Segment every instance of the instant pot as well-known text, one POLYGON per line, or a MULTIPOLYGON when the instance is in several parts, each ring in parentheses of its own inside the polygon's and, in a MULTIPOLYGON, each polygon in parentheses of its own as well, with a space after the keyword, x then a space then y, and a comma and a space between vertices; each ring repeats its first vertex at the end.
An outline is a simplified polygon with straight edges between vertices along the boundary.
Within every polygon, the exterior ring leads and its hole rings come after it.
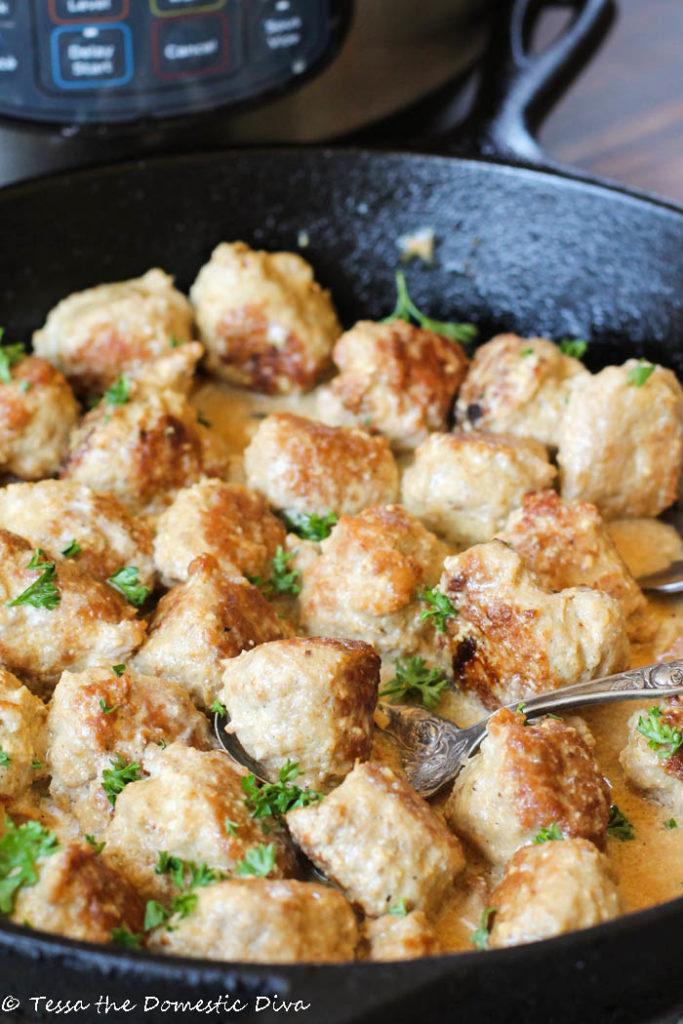
POLYGON ((65 168, 160 152, 193 151, 233 144, 330 140, 372 124, 452 83, 456 95, 464 72, 478 56, 485 35, 488 0, 295 0, 0 0, 0 184, 65 168))

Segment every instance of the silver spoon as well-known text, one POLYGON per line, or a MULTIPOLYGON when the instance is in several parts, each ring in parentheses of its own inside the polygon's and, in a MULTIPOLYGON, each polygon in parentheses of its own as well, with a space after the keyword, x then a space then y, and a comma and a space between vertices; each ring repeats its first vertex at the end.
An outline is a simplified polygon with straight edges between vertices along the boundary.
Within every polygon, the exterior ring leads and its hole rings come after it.
MULTIPOLYGON (((639 577, 637 581, 641 588, 646 591, 664 593, 675 593, 683 591, 683 559, 677 559, 672 562, 664 569, 643 577, 639 577)), ((683 536, 683 505, 678 502, 660 516, 661 520, 674 527, 682 538, 683 536)))
MULTIPOLYGON (((456 777, 466 760, 477 751, 486 735, 490 715, 469 728, 461 729, 452 722, 415 705, 391 705, 381 702, 377 706, 376 725, 396 741, 404 771, 412 787, 425 798, 431 796, 456 777)), ((539 717, 548 713, 594 704, 683 694, 683 659, 630 670, 589 682, 570 686, 521 702, 526 718, 539 717)), ((215 714, 215 730, 222 747, 234 761, 244 766, 262 781, 266 781, 262 767, 248 755, 235 735, 225 730, 229 717, 215 714)), ((520 701, 506 706, 512 710, 520 706, 520 701)))

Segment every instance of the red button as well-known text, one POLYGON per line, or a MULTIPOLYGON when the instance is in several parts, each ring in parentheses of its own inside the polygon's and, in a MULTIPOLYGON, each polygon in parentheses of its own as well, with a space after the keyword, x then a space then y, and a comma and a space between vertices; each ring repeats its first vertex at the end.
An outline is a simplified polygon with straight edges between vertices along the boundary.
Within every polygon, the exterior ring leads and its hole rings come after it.
POLYGON ((154 70, 157 76, 164 79, 175 79, 212 74, 227 69, 230 63, 230 47, 229 24, 225 15, 208 15, 170 19, 153 23, 152 30, 154 70))

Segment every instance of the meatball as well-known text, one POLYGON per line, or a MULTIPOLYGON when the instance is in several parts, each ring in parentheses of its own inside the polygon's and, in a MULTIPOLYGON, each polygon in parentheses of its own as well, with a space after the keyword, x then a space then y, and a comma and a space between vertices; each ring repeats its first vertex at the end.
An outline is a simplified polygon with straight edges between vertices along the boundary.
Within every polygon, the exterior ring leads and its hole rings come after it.
POLYGON ((33 694, 11 673, 0 667, 0 754, 4 755, 0 759, 0 799, 16 798, 24 795, 34 782, 46 776, 45 758, 46 742, 47 710, 41 700, 33 694))
POLYGON ((74 555, 70 555, 76 565, 98 579, 105 580, 123 566, 136 566, 140 583, 152 588, 155 577, 151 534, 147 525, 140 519, 133 517, 119 501, 109 494, 97 494, 84 484, 67 480, 46 480, 34 483, 12 484, 0 490, 0 526, 21 535, 35 547, 42 547, 51 558, 59 557, 75 540, 80 550, 74 555))
MULTIPOLYGON (((110 771, 122 762, 137 765, 139 770, 129 772, 139 777, 145 755, 159 745, 173 741, 206 749, 209 745, 208 723, 202 714, 195 709, 186 691, 172 682, 142 675, 116 665, 116 668, 94 668, 82 673, 64 672, 54 692, 48 719, 48 754, 52 775, 50 790, 56 804, 74 814, 84 832, 98 835, 108 823, 113 804, 103 786, 103 771, 110 771)), ((112 798, 115 804, 121 797, 113 793, 112 798)))
POLYGON ((417 795, 407 782, 388 767, 367 761, 355 767, 342 784, 318 804, 290 811, 286 816, 289 829, 294 839, 316 866, 369 916, 381 916, 398 905, 429 912, 435 910, 465 863, 460 843, 425 801, 417 795))
POLYGON ((60 475, 90 486, 94 491, 112 494, 134 514, 158 512, 168 505, 177 491, 196 482, 203 476, 221 476, 228 470, 229 456, 219 440, 197 420, 197 413, 182 395, 168 390, 115 405, 102 402, 87 414, 72 435, 69 456, 60 475))
POLYGON ((399 505, 368 508, 358 516, 342 516, 328 538, 321 543, 321 554, 304 576, 301 598, 301 620, 308 633, 365 640, 383 655, 395 657, 431 652, 434 640, 432 626, 422 618, 418 590, 437 583, 448 549, 417 520, 399 505))
POLYGON ((465 375, 468 360, 459 344, 431 331, 414 326, 399 318, 389 323, 359 322, 336 342, 332 356, 341 373, 327 387, 321 390, 318 400, 319 417, 325 422, 342 424, 350 422, 383 434, 396 449, 412 449, 426 438, 431 431, 445 430, 452 403, 465 375))
POLYGON ((144 897, 165 900, 178 893, 171 873, 157 871, 160 851, 196 865, 204 864, 219 874, 236 871, 250 849, 261 844, 272 844, 275 852, 272 876, 279 877, 295 872, 295 860, 292 846, 283 832, 253 818, 246 807, 240 774, 223 752, 196 750, 177 742, 149 757, 144 761, 150 777, 129 784, 117 798, 113 817, 103 835, 105 859, 124 875, 144 897))
POLYGON ((538 442, 499 434, 458 432, 453 434, 433 434, 417 448, 413 464, 405 472, 402 482, 402 500, 405 507, 424 522, 426 526, 452 544, 467 546, 488 540, 503 527, 510 511, 518 507, 526 493, 552 485, 556 470, 549 463, 545 448, 538 442))
MULTIPOLYGON (((97 286, 68 296, 50 311, 44 326, 33 334, 33 346, 36 353, 50 360, 79 392, 103 392, 121 373, 134 377, 151 362, 173 354, 174 347, 192 337, 192 308, 186 298, 173 287, 173 278, 158 269, 153 269, 140 278, 97 286)), ((193 342, 192 347, 195 364, 202 354, 201 346, 193 342)))
POLYGON ((21 888, 17 895, 11 920, 18 924, 27 924, 32 928, 74 939, 103 943, 110 943, 114 929, 124 927, 135 934, 141 932, 144 918, 144 907, 137 893, 120 875, 108 867, 103 860, 81 842, 71 842, 38 863, 38 880, 34 886, 21 888))
POLYGON ((611 919, 623 912, 620 895, 607 858, 587 840, 578 838, 564 841, 550 841, 538 846, 526 846, 515 854, 506 869, 505 876, 492 895, 495 916, 489 944, 495 949, 553 937, 574 930, 591 926, 611 919))
POLYGON ((571 393, 562 418, 558 455, 561 495, 566 499, 577 499, 594 503, 605 518, 656 516, 675 501, 683 456, 683 391, 672 371, 629 359, 622 367, 610 366, 595 375, 579 380, 571 393), (642 379, 651 368, 650 376, 642 379))
POLYGON ((269 512, 263 496, 240 485, 217 480, 205 480, 180 491, 171 505, 159 518, 154 546, 155 562, 164 582, 169 585, 188 578, 190 563, 201 554, 208 553, 214 558, 222 571, 230 575, 261 576, 268 578, 271 568, 271 561, 278 548, 285 544, 286 532, 281 522, 269 512))
POLYGON ((280 769, 289 761, 298 763, 303 784, 324 792, 340 783, 358 761, 368 760, 372 748, 373 718, 379 683, 380 659, 370 645, 357 641, 296 637, 262 644, 254 650, 244 652, 226 664, 220 698, 230 716, 229 730, 235 733, 248 754, 262 764, 268 779, 276 781, 280 769))
POLYGON ((332 347, 341 330, 330 296, 314 280, 312 267, 299 256, 290 252, 270 253, 252 250, 245 242, 222 243, 213 251, 210 261, 201 268, 190 292, 202 338, 207 351, 207 369, 232 383, 270 394, 310 391, 321 371, 329 364, 332 347))
POLYGON ((323 515, 329 512, 352 515, 371 505, 392 502, 398 494, 398 471, 386 439, 371 436, 359 429, 347 427, 331 427, 288 413, 269 415, 260 425, 244 455, 248 485, 264 494, 271 505, 284 510, 323 515))
POLYGON ((123 661, 144 641, 145 623, 136 617, 135 610, 116 589, 95 579, 67 558, 48 560, 24 539, 0 528, 0 662, 42 691, 49 691, 64 669, 81 670, 98 663, 115 664, 123 661))
POLYGON ((152 934, 148 945, 152 950, 176 955, 237 962, 274 963, 315 963, 353 960, 358 938, 358 931, 353 911, 342 895, 329 887, 292 880, 258 880, 224 881, 199 890, 196 908, 170 930, 158 930, 152 934))
POLYGON ((451 660, 454 676, 466 690, 474 691, 488 708, 528 696, 627 669, 631 657, 623 610, 614 598, 600 591, 575 587, 553 593, 527 568, 519 553, 496 539, 446 560, 439 588, 448 598, 455 612, 446 619, 439 643, 451 660))
POLYGON ((619 602, 624 614, 630 639, 642 642, 652 638, 653 628, 648 615, 646 599, 621 557, 596 507, 586 502, 561 500, 554 490, 525 495, 520 509, 512 513, 503 531, 497 535, 499 539, 511 545, 545 586, 555 591, 578 586, 587 586, 611 595, 619 602))
POLYGON ((224 661, 267 641, 279 640, 291 634, 290 629, 256 587, 243 578, 222 573, 212 555, 201 555, 190 564, 187 581, 177 585, 161 599, 151 620, 148 638, 130 664, 136 671, 172 680, 185 688, 196 705, 206 710, 213 704, 221 688, 224 661))
POLYGON ((459 394, 457 405, 457 422, 465 429, 507 433, 535 439, 545 445, 556 448, 564 429, 560 424, 566 398, 577 381, 591 378, 579 361, 566 355, 549 340, 542 338, 522 338, 513 334, 504 334, 495 337, 477 350, 459 394))
POLYGON ((675 815, 683 815, 683 751, 680 740, 683 735, 683 699, 673 696, 646 710, 641 709, 633 713, 628 722, 628 740, 620 755, 620 761, 629 782, 642 794, 661 803, 675 815), (661 739, 661 743, 651 736, 653 732, 661 739), (646 736, 639 730, 639 725, 645 730, 646 736))
POLYGON ((391 914, 367 921, 365 932, 369 947, 369 959, 376 961, 397 961, 438 954, 441 950, 436 934, 423 911, 417 910, 404 916, 391 914))
POLYGON ((610 807, 609 788, 592 753, 590 734, 585 730, 584 735, 562 720, 547 718, 526 722, 523 714, 502 709, 491 718, 480 752, 469 760, 457 778, 445 809, 446 820, 459 835, 467 839, 493 863, 504 864, 519 847, 532 842, 542 828, 557 827, 564 837, 583 837, 604 849, 610 807))
POLYGON ((0 470, 18 477, 31 480, 55 474, 68 451, 70 433, 76 424, 79 408, 71 390, 63 375, 44 359, 31 356, 22 360, 12 368, 10 383, 0 382, 0 470))

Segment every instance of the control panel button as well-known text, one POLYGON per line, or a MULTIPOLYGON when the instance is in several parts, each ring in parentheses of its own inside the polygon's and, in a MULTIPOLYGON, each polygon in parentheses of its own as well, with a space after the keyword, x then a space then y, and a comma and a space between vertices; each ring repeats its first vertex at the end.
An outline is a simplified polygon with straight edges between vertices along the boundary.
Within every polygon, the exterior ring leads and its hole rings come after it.
POLYGON ((129 11, 129 0, 50 0, 50 12, 53 20, 58 23, 87 22, 118 20, 125 18, 129 11))
POLYGON ((88 25, 80 28, 59 28, 54 30, 51 37, 52 72, 55 83, 62 89, 87 89, 108 87, 126 84, 133 76, 133 61, 132 38, 127 25, 88 25))
POLYGON ((150 0, 152 12, 157 16, 162 17, 170 17, 182 15, 190 11, 193 13, 201 13, 215 11, 225 7, 227 0, 150 0))
POLYGON ((262 3, 254 4, 251 19, 250 32, 251 52, 253 57, 258 60, 272 59, 274 55, 280 54, 288 57, 305 47, 308 41, 308 23, 305 8, 299 0, 262 0, 262 3))
POLYGON ((13 44, 11 32, 0 30, 0 79, 4 79, 15 74, 19 70, 20 60, 19 52, 13 44))
POLYGON ((173 78, 207 74, 226 70, 230 64, 230 49, 229 24, 224 15, 203 15, 197 17, 158 21, 153 28, 155 72, 162 78, 173 78))
POLYGON ((16 0, 0 0, 0 19, 10 19, 14 17, 16 0))

